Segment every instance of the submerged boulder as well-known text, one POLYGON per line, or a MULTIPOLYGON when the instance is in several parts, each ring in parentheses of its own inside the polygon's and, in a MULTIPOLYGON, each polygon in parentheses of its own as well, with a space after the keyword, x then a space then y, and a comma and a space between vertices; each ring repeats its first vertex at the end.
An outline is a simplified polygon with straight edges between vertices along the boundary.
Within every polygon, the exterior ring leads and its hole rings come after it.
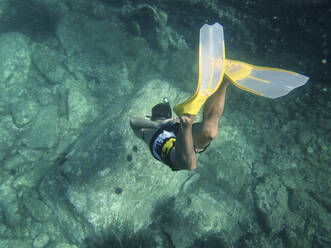
POLYGON ((38 108, 35 102, 31 100, 20 99, 10 105, 10 109, 12 116, 14 124, 18 127, 22 127, 29 123, 34 119, 38 112, 38 108))
POLYGON ((58 140, 59 131, 58 126, 58 119, 57 110, 56 106, 50 106, 41 108, 36 120, 35 125, 28 129, 22 139, 24 145, 30 148, 41 148, 45 149, 54 147, 58 140))
POLYGON ((18 96, 22 95, 28 75, 30 69, 31 61, 29 45, 29 39, 25 36, 19 33, 0 33, 0 83, 0 97, 2 100, 7 99, 11 100, 16 98, 18 96))

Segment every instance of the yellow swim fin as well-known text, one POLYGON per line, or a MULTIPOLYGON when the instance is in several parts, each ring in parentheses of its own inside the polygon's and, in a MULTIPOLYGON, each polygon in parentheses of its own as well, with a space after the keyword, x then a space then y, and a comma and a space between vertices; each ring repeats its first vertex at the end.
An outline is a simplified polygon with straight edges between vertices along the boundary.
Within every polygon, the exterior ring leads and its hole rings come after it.
POLYGON ((196 115, 199 111, 207 99, 217 90, 221 83, 224 73, 225 50, 224 45, 224 39, 223 28, 220 24, 216 23, 212 25, 206 24, 202 26, 200 30, 199 47, 199 75, 198 84, 195 93, 183 102, 174 106, 174 111, 179 117, 183 114, 189 114, 196 115))
POLYGON ((225 62, 225 75, 233 84, 241 89, 252 93, 270 98, 277 98, 283 96, 287 94, 294 89, 303 85, 309 80, 309 77, 293 72, 285 70, 273 68, 264 67, 260 67, 248 64, 243 62, 231 60, 226 59, 225 62))

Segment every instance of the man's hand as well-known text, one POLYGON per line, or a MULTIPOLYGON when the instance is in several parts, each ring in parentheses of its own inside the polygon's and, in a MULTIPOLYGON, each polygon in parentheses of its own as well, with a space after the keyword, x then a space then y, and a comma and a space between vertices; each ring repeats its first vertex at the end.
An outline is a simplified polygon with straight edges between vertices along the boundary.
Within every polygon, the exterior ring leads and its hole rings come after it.
POLYGON ((180 116, 180 121, 181 125, 185 128, 188 126, 192 126, 194 122, 195 118, 195 115, 184 114, 180 116))

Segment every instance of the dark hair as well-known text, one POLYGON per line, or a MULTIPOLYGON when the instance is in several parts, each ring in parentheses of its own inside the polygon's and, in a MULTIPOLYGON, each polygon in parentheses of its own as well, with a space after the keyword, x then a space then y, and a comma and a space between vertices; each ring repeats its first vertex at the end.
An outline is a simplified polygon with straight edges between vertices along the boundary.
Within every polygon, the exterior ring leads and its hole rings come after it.
POLYGON ((151 120, 153 121, 163 119, 167 119, 172 117, 171 107, 170 106, 169 102, 165 102, 167 103, 160 103, 156 105, 152 108, 152 113, 151 120))

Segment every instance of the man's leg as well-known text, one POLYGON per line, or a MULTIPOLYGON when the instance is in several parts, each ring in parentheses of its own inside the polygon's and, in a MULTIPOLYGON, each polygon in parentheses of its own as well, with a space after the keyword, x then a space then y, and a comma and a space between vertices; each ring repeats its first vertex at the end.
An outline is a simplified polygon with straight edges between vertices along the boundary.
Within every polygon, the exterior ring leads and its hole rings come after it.
POLYGON ((222 82, 219 88, 206 102, 204 107, 203 116, 203 121, 194 124, 192 129, 193 137, 194 144, 197 149, 202 149, 206 147, 212 140, 216 138, 218 132, 219 122, 221 117, 223 113, 226 93, 226 89, 228 84, 228 80, 222 82))

